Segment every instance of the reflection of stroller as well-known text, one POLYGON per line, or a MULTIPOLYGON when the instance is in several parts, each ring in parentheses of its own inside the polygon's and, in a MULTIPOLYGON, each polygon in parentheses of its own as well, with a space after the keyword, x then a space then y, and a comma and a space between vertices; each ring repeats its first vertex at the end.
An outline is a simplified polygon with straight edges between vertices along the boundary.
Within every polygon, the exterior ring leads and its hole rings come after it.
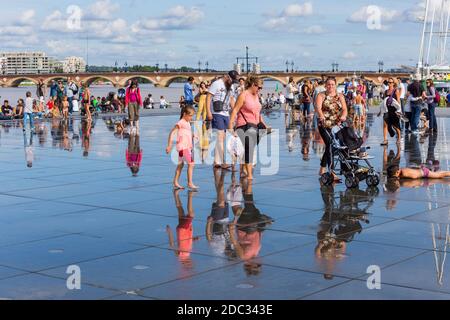
POLYGON ((368 210, 373 205, 375 197, 379 194, 378 188, 371 187, 366 191, 358 189, 351 189, 340 193, 339 202, 336 201, 335 193, 332 187, 323 187, 321 190, 325 206, 325 212, 320 224, 318 235, 318 239, 326 245, 329 242, 333 239, 339 242, 344 242, 348 243, 352 241, 355 235, 361 233, 363 229, 362 223, 370 224, 368 210))
POLYGON ((358 136, 353 128, 341 125, 332 128, 331 135, 326 131, 331 142, 331 150, 332 166, 327 173, 323 174, 320 181, 325 185, 331 185, 334 181, 333 173, 336 174, 345 176, 346 180, 345 181, 347 188, 355 188, 359 186, 359 182, 365 180, 369 187, 378 186, 380 182, 380 176, 374 169, 369 160, 374 158, 368 156, 367 150, 371 148, 365 147, 361 147, 363 143, 362 139, 358 136))

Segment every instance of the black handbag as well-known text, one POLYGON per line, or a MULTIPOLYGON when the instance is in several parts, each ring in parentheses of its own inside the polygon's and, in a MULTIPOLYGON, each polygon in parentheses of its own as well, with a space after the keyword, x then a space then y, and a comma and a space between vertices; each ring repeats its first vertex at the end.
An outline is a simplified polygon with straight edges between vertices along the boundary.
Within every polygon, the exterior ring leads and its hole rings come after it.
POLYGON ((225 111, 224 108, 225 102, 227 99, 229 95, 230 91, 228 90, 226 95, 223 101, 213 101, 213 108, 214 112, 220 112, 225 111))

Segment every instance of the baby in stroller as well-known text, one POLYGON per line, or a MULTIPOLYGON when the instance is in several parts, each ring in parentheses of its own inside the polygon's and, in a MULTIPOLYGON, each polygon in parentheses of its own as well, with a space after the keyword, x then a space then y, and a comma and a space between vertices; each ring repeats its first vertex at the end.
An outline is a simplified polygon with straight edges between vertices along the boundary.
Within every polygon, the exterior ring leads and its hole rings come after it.
POLYGON ((345 177, 345 183, 348 188, 354 188, 358 187, 360 182, 366 180, 368 187, 375 187, 379 185, 380 181, 380 177, 371 164, 369 160, 372 159, 368 154, 369 147, 363 147, 363 140, 358 135, 353 128, 344 123, 344 124, 333 127, 329 137, 332 144, 331 153, 332 163, 327 172, 322 175, 320 180, 323 185, 329 185, 333 184, 335 175, 340 175, 345 177))

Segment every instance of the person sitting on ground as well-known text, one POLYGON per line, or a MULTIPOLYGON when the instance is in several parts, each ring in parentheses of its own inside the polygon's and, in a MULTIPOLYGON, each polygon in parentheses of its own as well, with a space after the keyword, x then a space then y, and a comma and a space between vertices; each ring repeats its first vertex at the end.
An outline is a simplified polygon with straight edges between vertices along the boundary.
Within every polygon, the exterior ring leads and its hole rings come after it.
POLYGON ((24 101, 23 99, 19 99, 17 103, 16 109, 15 107, 13 113, 14 115, 14 119, 21 119, 23 118, 24 108, 24 101))
POLYGON ((33 100, 33 117, 38 119, 42 119, 43 115, 44 114, 40 112, 40 104, 37 100, 33 100))
POLYGON ((9 105, 9 101, 5 99, 4 104, 1 108, 1 112, 2 112, 4 116, 8 117, 12 117, 13 115, 13 108, 9 105))
POLYGON ((395 178, 400 179, 442 179, 450 177, 450 171, 444 171, 434 172, 425 166, 421 166, 421 167, 417 169, 407 168, 401 168, 397 165, 393 165, 387 168, 387 174, 389 179, 395 178))
POLYGON ((162 97, 161 95, 160 100, 160 109, 166 109, 168 106, 168 104, 163 95, 162 97))

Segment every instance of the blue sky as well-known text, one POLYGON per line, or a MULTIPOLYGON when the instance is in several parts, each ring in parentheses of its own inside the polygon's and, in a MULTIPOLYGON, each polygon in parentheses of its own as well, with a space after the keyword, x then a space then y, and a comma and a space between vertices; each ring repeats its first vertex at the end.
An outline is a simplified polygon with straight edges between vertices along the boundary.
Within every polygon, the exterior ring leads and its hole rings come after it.
POLYGON ((329 69, 335 59, 343 70, 377 70, 379 59, 384 60, 386 68, 417 64, 421 26, 416 20, 420 16, 422 0, 385 1, 345 0, 340 1, 322 0, 297 1, 287 0, 245 0, 210 1, 202 0, 177 0, 153 1, 142 0, 52 1, 37 1, 21 0, 14 6, 4 7, 1 12, 0 39, 4 50, 42 50, 58 58, 74 55, 86 57, 86 37, 89 32, 89 63, 97 65, 113 65, 116 60, 122 66, 126 60, 129 64, 156 64, 174 66, 196 66, 198 61, 208 61, 211 68, 222 69, 231 68, 236 56, 242 56, 245 52, 245 45, 250 46, 251 54, 259 56, 263 70, 279 70, 285 68, 285 60, 294 61, 296 69, 307 70, 329 69), (68 7, 72 5, 79 6, 82 11, 80 28, 67 28, 68 7), (369 30, 367 24, 367 6, 376 6, 381 17, 377 30, 369 30))

